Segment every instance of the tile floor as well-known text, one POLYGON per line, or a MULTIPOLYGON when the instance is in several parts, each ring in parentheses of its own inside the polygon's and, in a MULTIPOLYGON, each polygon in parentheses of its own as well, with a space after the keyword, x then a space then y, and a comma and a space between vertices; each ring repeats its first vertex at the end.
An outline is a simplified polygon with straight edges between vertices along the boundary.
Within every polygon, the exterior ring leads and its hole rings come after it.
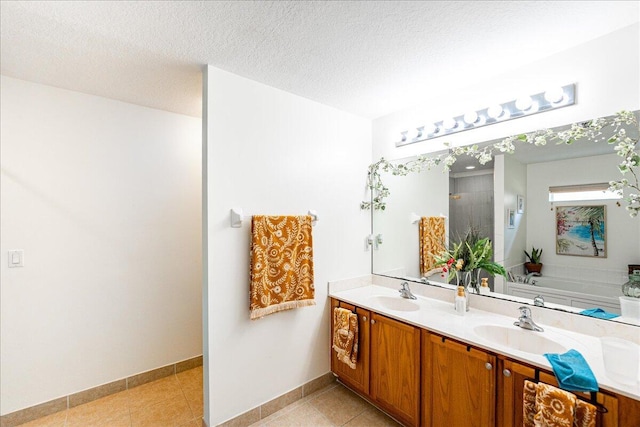
POLYGON ((202 366, 173 375, 63 411, 21 425, 21 427, 139 427, 145 426, 154 427, 202 427, 201 421, 203 414, 203 373, 202 366))
MULTIPOLYGON (((115 394, 45 417, 20 425, 24 427, 137 427, 141 426, 158 427, 200 427, 203 413, 202 367, 193 369, 152 382, 115 394)), ((342 426, 353 427, 396 427, 400 425, 339 383, 334 383, 295 402, 252 425, 252 427, 283 427, 287 426, 330 427, 342 426)))
POLYGON ((338 383, 333 384, 291 404, 277 412, 252 425, 251 427, 282 427, 289 426, 312 427, 334 427, 338 426, 357 427, 399 427, 399 424, 345 387, 338 383))

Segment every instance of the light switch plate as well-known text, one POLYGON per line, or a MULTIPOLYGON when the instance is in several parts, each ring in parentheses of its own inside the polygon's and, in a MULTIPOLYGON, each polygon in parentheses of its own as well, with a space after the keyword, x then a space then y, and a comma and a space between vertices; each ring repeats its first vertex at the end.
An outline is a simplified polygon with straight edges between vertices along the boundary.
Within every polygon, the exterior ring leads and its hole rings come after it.
POLYGON ((24 250, 9 250, 8 253, 8 267, 10 268, 19 267, 23 267, 24 265, 24 250))

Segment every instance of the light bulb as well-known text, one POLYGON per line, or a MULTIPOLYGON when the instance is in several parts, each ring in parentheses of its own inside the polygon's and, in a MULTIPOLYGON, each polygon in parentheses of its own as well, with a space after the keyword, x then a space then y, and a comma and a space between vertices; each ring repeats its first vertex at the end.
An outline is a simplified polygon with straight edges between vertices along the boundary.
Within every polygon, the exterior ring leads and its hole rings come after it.
POLYGON ((434 123, 430 122, 424 126, 424 132, 428 135, 435 133, 437 129, 434 123))
POLYGON ((503 114, 503 109, 501 105, 497 105, 490 106, 487 111, 487 114, 490 118, 497 119, 503 114))
POLYGON ((471 125, 472 124, 476 123, 478 119, 478 115, 477 112, 473 111, 465 113, 464 116, 464 120, 466 123, 471 125))
POLYGON ((555 87, 557 88, 552 88, 546 91, 545 92, 544 97, 548 102, 553 103, 558 103, 562 101, 565 95, 563 90, 559 87, 555 87))
POLYGON ((532 102, 533 102, 531 97, 529 96, 524 96, 522 97, 517 99, 515 104, 516 108, 522 111, 525 111, 532 107, 532 102))
POLYGON ((443 124, 445 129, 447 130, 451 130, 455 128, 457 125, 457 123, 455 119, 453 118, 449 118, 445 120, 443 124))

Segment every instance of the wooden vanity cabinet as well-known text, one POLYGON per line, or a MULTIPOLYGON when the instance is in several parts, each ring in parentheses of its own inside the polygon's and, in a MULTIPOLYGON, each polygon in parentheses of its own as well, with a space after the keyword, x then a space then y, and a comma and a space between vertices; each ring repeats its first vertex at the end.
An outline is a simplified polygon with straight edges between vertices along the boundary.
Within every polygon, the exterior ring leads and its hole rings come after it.
MULTIPOLYGON (((535 368, 499 356, 498 367, 498 378, 497 427, 519 427, 523 425, 523 396, 524 380, 535 378, 535 368)), ((597 422, 597 427, 640 427, 640 401, 626 398, 622 396, 617 396, 604 392, 597 392, 596 397, 597 402, 607 408, 607 412, 601 414, 597 422)), ((540 381, 557 387, 558 384, 552 372, 540 371, 539 376, 540 381)), ((581 395, 589 400, 590 394, 573 392, 577 395, 581 395)))
MULTIPOLYGON (((337 360, 334 350, 331 351, 331 370, 343 383, 375 404, 406 426, 443 427, 474 426, 519 427, 523 426, 523 392, 525 380, 535 378, 535 368, 428 331, 340 301, 331 299, 331 324, 333 332, 333 308, 341 306, 358 314, 359 328, 359 349, 356 370, 337 360)), ((599 392, 596 396, 598 402, 608 409, 598 420, 597 427, 640 427, 640 401, 607 392, 599 392)), ((551 371, 539 371, 539 381, 556 386, 557 382, 551 371)))
POLYGON ((495 376, 496 356, 468 345, 422 330, 423 351, 422 398, 422 425, 431 427, 450 426, 470 426, 485 427, 494 425, 496 380, 495 376))
POLYGON ((372 400, 387 412, 408 426, 418 426, 420 422, 420 385, 421 329, 372 312, 371 328, 370 395, 372 400))
POLYGON ((369 351, 370 345, 370 325, 371 315, 369 311, 334 299, 331 299, 331 331, 334 331, 334 322, 333 309, 337 307, 347 308, 358 315, 358 329, 359 333, 358 348, 358 354, 355 370, 337 359, 336 353, 331 347, 331 370, 340 380, 354 390, 366 396, 369 395, 369 386, 370 374, 369 369, 370 355, 369 351))

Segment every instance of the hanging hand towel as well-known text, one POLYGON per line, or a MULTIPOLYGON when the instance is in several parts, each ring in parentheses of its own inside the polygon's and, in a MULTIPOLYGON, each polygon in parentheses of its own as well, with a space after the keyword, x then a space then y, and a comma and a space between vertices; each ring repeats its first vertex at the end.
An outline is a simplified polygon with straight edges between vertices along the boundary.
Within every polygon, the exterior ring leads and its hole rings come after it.
POLYGON ((526 380, 524 381, 523 402, 523 427, 535 427, 534 418, 536 414, 536 383, 526 380))
POLYGON ((534 417, 534 425, 537 427, 573 427, 575 418, 575 410, 577 398, 574 394, 564 391, 550 385, 539 382, 536 386, 536 402, 535 400, 536 413, 534 417))
POLYGON ((250 302, 250 319, 257 319, 276 312, 304 306, 315 305, 314 296, 314 276, 312 252, 312 216, 257 216, 252 216, 251 277, 250 302))
POLYGON ((434 269, 435 265, 434 255, 441 253, 444 249, 445 235, 445 217, 422 217, 419 223, 420 268, 421 276, 425 276, 434 269))
POLYGON ((574 423, 574 427, 596 427, 597 413, 597 408, 593 405, 589 403, 579 399, 577 399, 576 404, 574 423))
POLYGON ((587 362, 584 358, 578 351, 572 349, 563 354, 554 354, 546 353, 544 355, 552 366, 554 374, 561 388, 570 391, 579 391, 583 392, 598 391, 598 386, 597 381, 587 362))
POLYGON ((358 319, 356 314, 347 309, 336 307, 334 311, 333 349, 336 351, 338 360, 346 364, 353 369, 356 369, 356 364, 358 349, 358 319))
MULTIPOLYGON (((569 411, 567 406, 575 402, 573 413, 573 423, 572 427, 596 427, 596 423, 597 411, 595 406, 579 399, 572 394, 565 392, 546 384, 538 384, 531 381, 525 380, 524 385, 523 404, 524 402, 523 415, 523 427, 552 426, 559 425, 554 422, 551 424, 544 424, 543 421, 547 420, 551 412, 557 417, 556 411, 567 415, 569 411), (551 401, 551 409, 547 408, 543 408, 539 405, 545 405, 547 401, 551 401), (540 400, 537 401, 538 387, 542 390, 540 400), (548 399, 553 396, 555 399, 548 399), (549 391, 554 389, 554 393, 549 391), (537 415, 540 411, 541 415, 537 415)), ((565 417, 560 416, 561 421, 565 419, 565 417)))

